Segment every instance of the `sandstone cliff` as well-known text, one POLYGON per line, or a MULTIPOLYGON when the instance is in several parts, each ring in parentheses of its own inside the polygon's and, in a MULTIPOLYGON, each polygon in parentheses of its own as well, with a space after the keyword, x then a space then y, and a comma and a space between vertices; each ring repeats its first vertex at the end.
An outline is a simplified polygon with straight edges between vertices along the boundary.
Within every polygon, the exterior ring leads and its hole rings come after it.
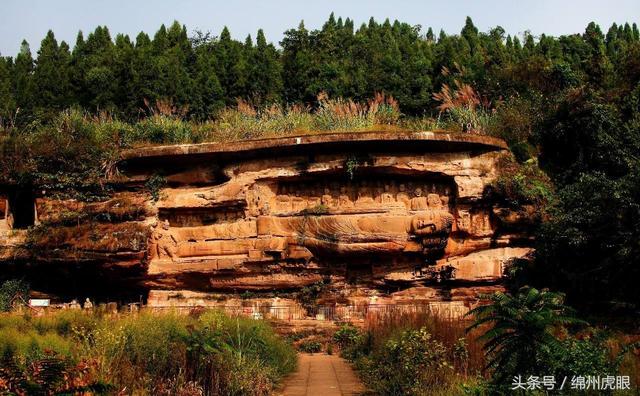
POLYGON ((125 152, 114 176, 104 182, 113 192, 111 200, 95 203, 55 200, 51 191, 36 192, 33 203, 35 228, 30 231, 11 230, 18 203, 0 196, 0 259, 8 272, 28 277, 41 292, 62 296, 93 292, 126 298, 151 293, 150 302, 169 305, 168 296, 156 290, 222 294, 247 291, 292 291, 324 280, 330 290, 352 301, 374 294, 386 301, 472 301, 477 291, 498 287, 507 261, 530 254, 528 208, 515 212, 487 199, 486 189, 498 175, 496 164, 500 157, 509 154, 504 143, 498 139, 465 134, 372 132, 327 134, 221 144, 215 143, 144 148, 125 152))

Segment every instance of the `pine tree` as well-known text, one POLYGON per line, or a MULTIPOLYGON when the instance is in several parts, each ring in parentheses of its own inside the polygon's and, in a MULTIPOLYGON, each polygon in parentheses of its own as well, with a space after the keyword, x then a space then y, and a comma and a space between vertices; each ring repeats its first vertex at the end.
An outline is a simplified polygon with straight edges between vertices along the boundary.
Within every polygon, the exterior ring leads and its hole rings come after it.
POLYGON ((133 85, 134 77, 133 63, 135 48, 128 35, 117 34, 115 41, 113 71, 115 77, 117 81, 114 100, 115 106, 115 111, 126 117, 131 117, 135 114, 136 108, 135 103, 136 99, 133 85))
POLYGON ((436 42, 435 41, 435 36, 433 31, 431 27, 429 27, 427 32, 426 34, 426 38, 427 42, 432 43, 436 42))
POLYGON ((192 73, 194 81, 194 95, 191 102, 191 110, 193 115, 198 119, 203 120, 211 117, 224 106, 224 92, 218 77, 219 64, 215 52, 215 47, 210 43, 202 45, 195 48, 195 62, 192 73))
POLYGON ((309 33, 304 25, 304 21, 301 21, 297 29, 291 29, 286 31, 280 44, 283 49, 282 58, 281 57, 285 77, 284 82, 284 98, 286 102, 298 102, 296 101, 309 102, 315 99, 314 94, 308 95, 307 85, 309 81, 309 74, 313 61, 312 48, 311 50, 309 33))
POLYGON ((13 71, 14 93, 18 114, 17 121, 21 123, 25 123, 29 121, 33 118, 33 110, 35 106, 35 87, 33 77, 34 62, 31 54, 30 47, 27 41, 23 39, 20 51, 15 60, 13 71))
POLYGON ((93 110, 102 109, 113 109, 116 101, 116 96, 118 89, 118 81, 115 74, 114 67, 115 55, 114 46, 109 31, 106 26, 102 27, 98 26, 87 38, 86 42, 84 43, 82 68, 83 80, 83 88, 88 94, 88 101, 85 105, 93 110))
POLYGON ((587 58, 583 60, 584 64, 584 68, 592 83, 600 85, 608 85, 613 75, 613 68, 606 54, 605 40, 602 32, 597 24, 591 22, 587 27, 583 36, 583 39, 589 48, 589 52, 587 58))
POLYGON ((153 45, 148 35, 141 31, 136 38, 132 62, 132 81, 131 83, 133 95, 133 101, 131 105, 137 113, 144 112, 145 100, 149 103, 154 103, 158 98, 155 88, 155 83, 157 78, 156 71, 156 58, 154 55, 153 45))
POLYGON ((7 58, 0 56, 0 130, 3 128, 8 126, 13 120, 16 108, 16 104, 13 91, 11 75, 12 62, 11 58, 7 58))
POLYGON ((472 54, 476 53, 478 50, 480 45, 479 40, 478 30, 473 23, 472 19, 467 16, 465 22, 465 24, 461 32, 461 36, 465 39, 469 46, 472 54))
POLYGON ((68 47, 66 44, 59 46, 51 29, 41 43, 33 75, 35 90, 36 88, 38 93, 36 101, 36 105, 41 113, 47 117, 52 115, 69 105, 67 97, 70 90, 70 82, 68 73, 67 73, 70 56, 68 47))
MULTIPOLYGON (((282 84, 282 71, 278 53, 275 47, 271 44, 267 44, 264 33, 261 28, 256 35, 256 47, 250 54, 252 59, 251 66, 250 88, 252 95, 256 95, 259 99, 265 102, 275 102, 281 100, 282 84)), ((248 51, 248 47, 245 44, 245 50, 248 51)))
POLYGON ((231 105, 235 104, 237 98, 245 98, 249 95, 248 84, 249 66, 247 57, 243 46, 240 42, 233 40, 227 27, 225 26, 221 34, 216 53, 220 66, 220 71, 219 78, 225 94, 225 101, 227 105, 231 105))
POLYGON ((159 97, 172 100, 174 104, 187 108, 193 91, 193 82, 189 73, 189 64, 194 61, 192 50, 186 31, 186 27, 181 25, 176 20, 165 33, 162 27, 154 39, 154 51, 162 51, 156 53, 156 71, 159 75, 155 85, 156 93, 159 97))
POLYGON ((76 38, 76 42, 71 53, 70 66, 70 83, 74 98, 74 101, 82 106, 86 106, 90 102, 90 97, 85 88, 84 76, 86 67, 85 66, 86 59, 85 58, 85 44, 83 32, 79 31, 76 38))

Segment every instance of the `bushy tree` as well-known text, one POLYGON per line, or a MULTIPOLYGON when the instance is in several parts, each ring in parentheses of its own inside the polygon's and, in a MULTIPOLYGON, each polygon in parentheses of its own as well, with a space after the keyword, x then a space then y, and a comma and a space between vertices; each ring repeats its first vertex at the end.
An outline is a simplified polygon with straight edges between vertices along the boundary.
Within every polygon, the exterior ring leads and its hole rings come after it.
POLYGON ((57 112, 70 104, 65 96, 69 93, 69 77, 67 73, 68 69, 69 55, 69 49, 67 45, 63 43, 59 46, 52 31, 49 31, 41 43, 37 58, 33 76, 35 88, 38 93, 36 100, 37 106, 44 111, 51 112, 57 112))
POLYGON ((16 108, 16 104, 12 85, 11 70, 13 66, 11 58, 0 57, 0 130, 11 122, 14 116, 16 108))
POLYGON ((265 102, 272 102, 280 100, 282 91, 282 70, 279 58, 279 53, 273 45, 267 43, 264 33, 261 29, 257 32, 255 49, 250 47, 250 42, 245 45, 245 51, 249 51, 251 61, 250 64, 250 92, 265 102))
POLYGON ((245 98, 250 95, 247 89, 249 81, 249 60, 244 50, 243 44, 232 39, 228 28, 224 27, 219 40, 216 46, 216 55, 219 62, 219 70, 218 77, 224 91, 225 103, 228 105, 234 105, 237 98, 245 98))
POLYGON ((555 327, 582 322, 573 316, 573 310, 563 304, 564 296, 561 294, 529 287, 523 287, 514 295, 498 292, 490 296, 488 304, 479 306, 468 313, 476 319, 469 329, 470 330, 489 324, 492 326, 479 337, 485 343, 484 348, 489 357, 487 366, 493 371, 493 383, 498 386, 504 386, 511 383, 512 378, 519 375, 526 378, 530 375, 543 375, 550 364, 547 358, 549 351, 560 348, 561 344, 554 334, 555 327))
POLYGON ((29 285, 25 282, 21 280, 8 280, 3 282, 0 288, 0 312, 6 312, 11 310, 15 304, 25 304, 29 297, 29 285))
POLYGON ((558 187, 558 196, 549 212, 549 220, 543 224, 537 239, 537 259, 531 275, 541 284, 546 284, 566 291, 573 304, 590 305, 596 303, 603 308, 615 301, 639 304, 638 294, 631 290, 640 279, 640 271, 636 264, 640 248, 637 241, 640 236, 640 188, 640 160, 637 154, 640 150, 640 87, 617 100, 605 99, 592 92, 573 92, 557 106, 539 133, 542 163, 550 172, 558 187))
POLYGON ((33 74, 34 64, 29 44, 26 40, 22 40, 20 51, 16 57, 13 69, 13 82, 14 96, 19 113, 19 121, 26 122, 33 120, 33 110, 35 106, 35 88, 33 74))

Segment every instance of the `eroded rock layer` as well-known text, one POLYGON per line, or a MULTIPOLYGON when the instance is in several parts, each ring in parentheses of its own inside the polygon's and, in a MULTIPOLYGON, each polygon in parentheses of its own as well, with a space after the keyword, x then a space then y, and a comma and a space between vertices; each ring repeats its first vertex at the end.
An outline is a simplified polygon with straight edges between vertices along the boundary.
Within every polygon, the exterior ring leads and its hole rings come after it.
MULTIPOLYGON (((417 295, 433 301, 475 298, 468 289, 492 287, 500 282, 507 261, 530 254, 526 209, 517 214, 486 199, 487 188, 497 176, 497 158, 508 154, 503 141, 486 137, 440 133, 386 133, 380 132, 318 135, 223 144, 182 145, 126 151, 115 178, 105 181, 116 191, 110 201, 92 204, 51 199, 46 191, 35 199, 37 232, 5 233, 1 256, 4 261, 25 262, 63 266, 70 261, 96 267, 95 274, 110 270, 109 287, 130 287, 209 293, 253 291, 293 290, 324 281, 334 292, 350 290, 353 302, 364 290, 395 302, 401 295, 417 295)), ((0 198, 0 229, 10 229, 11 201, 0 198)), ((102 279, 86 279, 82 282, 102 282, 102 279)), ((149 302, 167 301, 153 296, 149 302)), ((67 269, 66 274, 73 279, 74 273, 67 269)))

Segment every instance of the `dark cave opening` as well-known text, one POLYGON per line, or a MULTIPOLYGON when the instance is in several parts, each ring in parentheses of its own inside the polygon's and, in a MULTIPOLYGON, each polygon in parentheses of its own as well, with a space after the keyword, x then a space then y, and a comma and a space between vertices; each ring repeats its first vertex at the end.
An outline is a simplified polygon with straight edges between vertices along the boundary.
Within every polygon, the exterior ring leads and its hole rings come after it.
POLYGON ((12 227, 15 229, 25 229, 34 225, 36 217, 35 206, 35 195, 32 188, 26 187, 24 188, 20 188, 16 190, 9 195, 9 211, 13 219, 13 223, 12 227))

